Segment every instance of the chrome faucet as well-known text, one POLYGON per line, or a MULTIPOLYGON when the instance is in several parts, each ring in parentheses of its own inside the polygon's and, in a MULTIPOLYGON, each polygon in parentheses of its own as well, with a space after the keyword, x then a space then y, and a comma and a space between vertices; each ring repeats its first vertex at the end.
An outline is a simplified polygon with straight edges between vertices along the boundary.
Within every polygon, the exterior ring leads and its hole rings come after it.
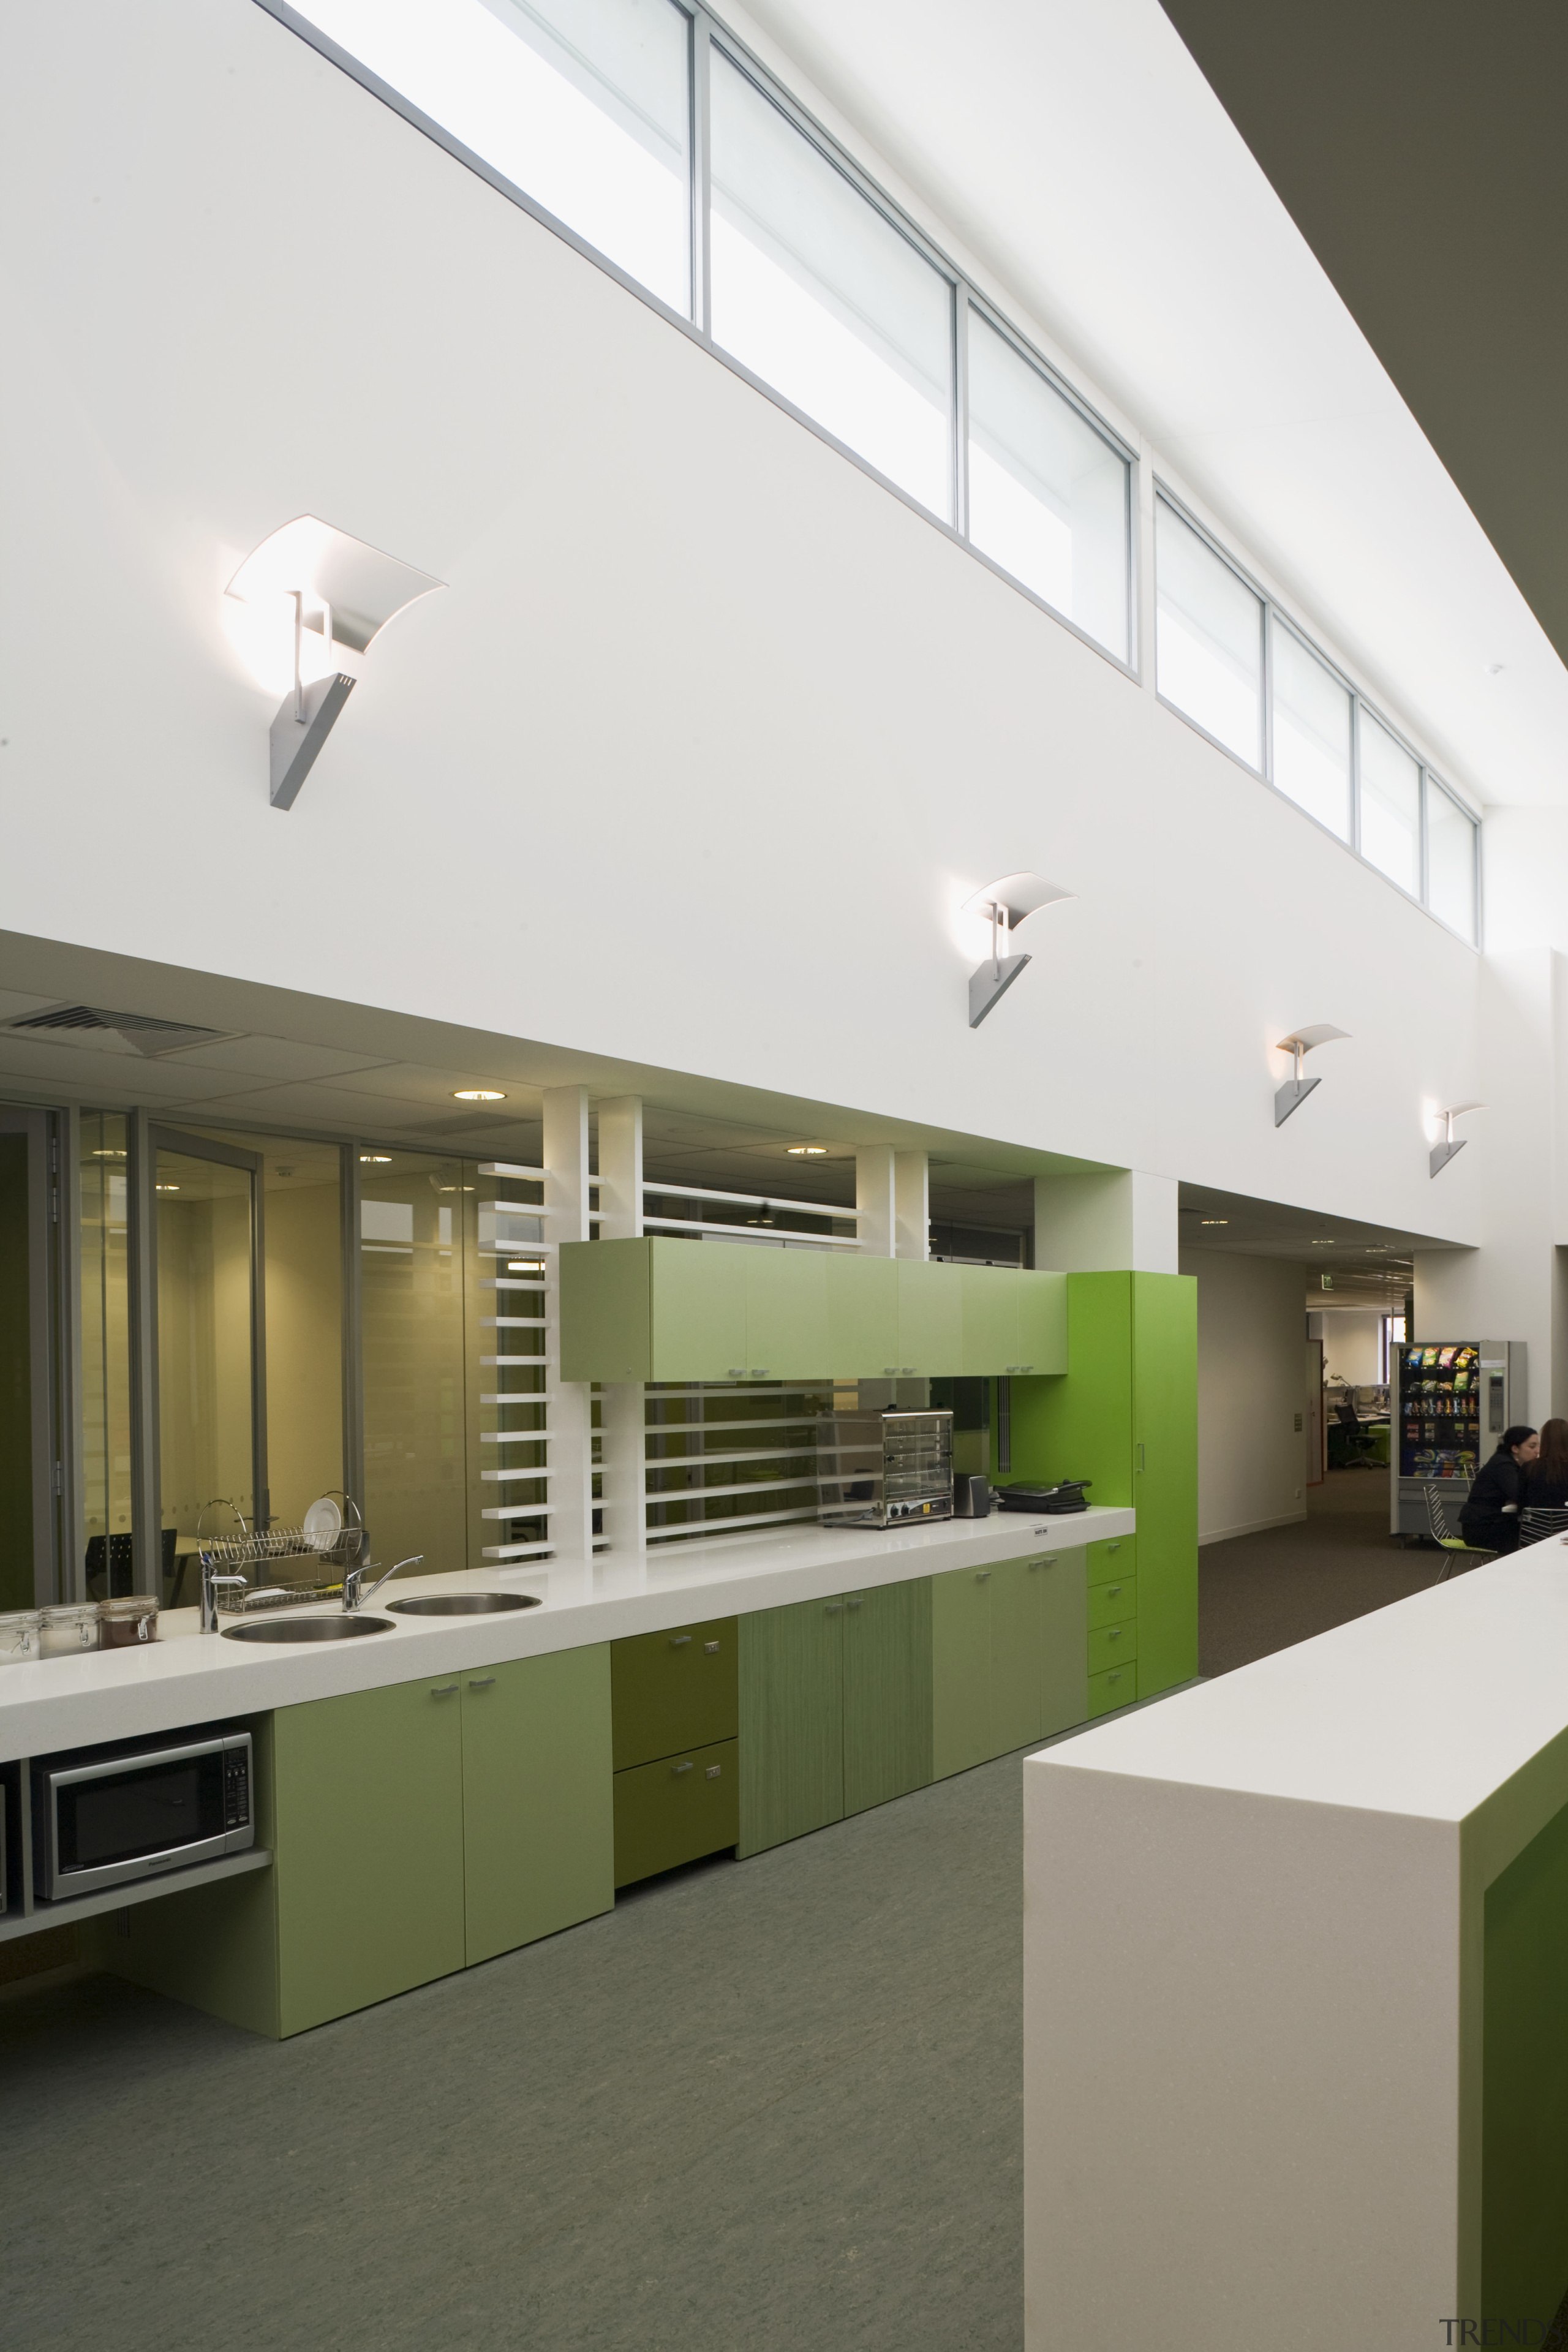
POLYGON ((219 1591, 247 1591, 247 1579, 241 1574, 219 1574, 212 1557, 204 1553, 201 1557, 200 1630, 204 1633, 216 1633, 218 1630, 219 1591))
POLYGON ((424 1555, 416 1555, 396 1562, 380 1576, 368 1591, 363 1590, 364 1569, 356 1566, 345 1571, 342 1586, 342 1607, 345 1612, 355 1612, 374 1599, 386 1582, 400 1570, 421 1562, 424 1555))

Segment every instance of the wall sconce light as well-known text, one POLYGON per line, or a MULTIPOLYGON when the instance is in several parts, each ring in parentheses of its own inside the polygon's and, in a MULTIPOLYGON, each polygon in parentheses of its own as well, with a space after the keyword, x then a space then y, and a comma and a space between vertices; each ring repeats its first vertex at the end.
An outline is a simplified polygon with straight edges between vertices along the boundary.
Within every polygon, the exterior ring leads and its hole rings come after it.
POLYGON ((1321 1081, 1315 1077, 1307 1078, 1302 1076, 1302 1058, 1305 1053, 1324 1043, 1348 1038, 1349 1034, 1331 1024, 1323 1024, 1302 1027, 1279 1042, 1277 1050, 1292 1053, 1294 1057, 1294 1073, 1277 1090, 1274 1100, 1274 1124, 1279 1128, 1321 1081))
POLYGON ((1485 1106, 1479 1102, 1467 1102, 1437 1111, 1436 1117, 1444 1123, 1444 1134, 1433 1144, 1429 1156, 1429 1176, 1434 1179, 1455 1156, 1465 1148, 1465 1139, 1455 1139, 1452 1124, 1457 1117, 1485 1106))
POLYGON ((972 975, 969 984, 969 1026, 976 1029, 1032 959, 1028 953, 1006 953, 1013 929, 1045 906, 1072 898, 1076 895, 1029 872, 1008 875, 983 887, 963 902, 961 912, 988 916, 992 933, 991 955, 972 975))
POLYGON ((244 603, 293 602, 293 689, 278 711, 270 729, 270 796, 272 806, 287 810, 292 803, 354 687, 354 677, 331 667, 325 676, 306 683, 303 675, 303 631, 320 631, 330 661, 335 641, 363 653, 385 625, 408 604, 445 583, 309 515, 297 518, 264 540, 238 569, 225 593, 244 603))

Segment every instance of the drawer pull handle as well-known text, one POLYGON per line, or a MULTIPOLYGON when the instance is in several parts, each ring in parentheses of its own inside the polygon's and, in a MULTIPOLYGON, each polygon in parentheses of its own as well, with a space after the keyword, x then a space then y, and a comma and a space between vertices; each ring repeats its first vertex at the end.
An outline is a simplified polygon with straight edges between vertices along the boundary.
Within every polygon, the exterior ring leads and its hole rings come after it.
POLYGON ((710 1780, 721 1777, 721 1767, 715 1765, 705 1769, 705 1777, 710 1780))
POLYGON ((721 1644, 717 1641, 704 1643, 704 1653, 710 1655, 719 1654, 721 1644))
POLYGON ((1119 1670, 1109 1673, 1108 1681, 1112 1683, 1121 1679, 1121 1675, 1119 1670))
POLYGON ((1106 1589, 1108 1590, 1108 1597, 1116 1597, 1120 1595, 1122 1590, 1121 1585, 1118 1584, 1106 1589))
POLYGON ((672 1774, 678 1777, 683 1774, 690 1772, 694 1768, 693 1763, 689 1760, 675 1764, 672 1768, 672 1774))
POLYGON ((670 1637, 669 1647, 679 1647, 689 1644, 692 1638, 689 1634, 681 1634, 670 1637))
POLYGON ((456 1683, 447 1685, 432 1687, 431 1695, 437 1697, 457 1694, 459 1685, 456 1683))
POLYGON ((1107 1543, 1107 1556, 1116 1553, 1121 1548, 1121 1539, 1107 1543))
POLYGON ((825 1613, 831 1614, 839 1613, 843 1606, 841 1602, 835 1601, 826 1604, 825 1613))
POLYGON ((1107 1637, 1109 1641, 1114 1641, 1121 1637, 1121 1628, 1114 1628, 1109 1630, 1107 1637))
POLYGON ((989 1580, 991 1570, 976 1571, 975 1580, 978 1583, 989 1580))
POLYGON ((496 1680, 494 1675, 480 1678, 470 1678, 468 1687, 474 1690, 487 1688, 492 1686, 496 1680))

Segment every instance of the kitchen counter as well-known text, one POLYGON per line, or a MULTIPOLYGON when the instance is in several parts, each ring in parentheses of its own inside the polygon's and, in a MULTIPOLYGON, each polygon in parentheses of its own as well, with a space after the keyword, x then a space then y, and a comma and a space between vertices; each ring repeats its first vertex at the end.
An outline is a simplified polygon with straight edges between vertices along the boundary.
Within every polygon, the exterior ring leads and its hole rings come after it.
POLYGON ((1476 2321, 1476 2341, 1512 2341, 1497 2326, 1548 2322, 1568 2279, 1568 2030, 1559 1990, 1568 1961, 1568 1548, 1556 1540, 1470 1572, 1232 1674, 1085 1732, 1026 1764, 1026 2229, 1029 2347, 1161 2342, 1177 2352, 1341 2343, 1426 2350, 1446 2317, 1476 2321))
POLYGON ((147 1648, 34 1662, 0 1669, 0 1762, 381 1687, 460 1666, 485 1665, 674 1627, 694 1620, 772 1608, 1009 1559, 1047 1548, 1066 1550, 1135 1530, 1131 1508, 1091 1508, 1081 1514, 1048 1519, 1015 1512, 884 1531, 801 1527, 767 1537, 670 1544, 632 1559, 611 1553, 432 1576, 399 1578, 365 1613, 382 1615, 386 1600, 439 1589, 507 1591, 538 1595, 541 1607, 485 1618, 392 1619, 393 1631, 357 1641, 274 1648, 201 1635, 195 1608, 163 1613, 160 1642, 147 1648))

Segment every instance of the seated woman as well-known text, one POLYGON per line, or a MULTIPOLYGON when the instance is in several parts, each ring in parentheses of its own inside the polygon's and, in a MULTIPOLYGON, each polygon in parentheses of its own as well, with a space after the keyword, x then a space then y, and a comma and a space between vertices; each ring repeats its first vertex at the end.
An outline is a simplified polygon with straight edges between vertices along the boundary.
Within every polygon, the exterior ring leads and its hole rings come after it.
POLYGON ((1564 1493, 1568 1496, 1568 1423, 1549 1423, 1540 1436, 1527 1425, 1513 1425, 1505 1431, 1493 1455, 1481 1465, 1459 1514, 1459 1528, 1468 1544, 1500 1553, 1512 1552, 1519 1547, 1520 1517, 1526 1477, 1532 1473, 1547 1431, 1555 1429, 1563 1433, 1564 1493))
POLYGON ((1521 1508, 1568 1507, 1568 1421, 1553 1417, 1542 1425, 1536 1459, 1529 1463, 1521 1475, 1521 1508))

